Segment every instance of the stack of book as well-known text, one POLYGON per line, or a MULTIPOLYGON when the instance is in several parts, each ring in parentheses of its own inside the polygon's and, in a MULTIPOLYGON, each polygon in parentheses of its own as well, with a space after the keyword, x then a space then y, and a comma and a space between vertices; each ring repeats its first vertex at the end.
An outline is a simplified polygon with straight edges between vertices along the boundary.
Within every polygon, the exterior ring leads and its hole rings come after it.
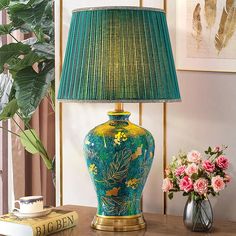
POLYGON ((45 216, 32 218, 22 218, 18 217, 12 213, 6 215, 0 216, 0 234, 4 235, 17 236, 40 236, 49 235, 54 233, 60 231, 70 228, 76 225, 78 221, 78 215, 76 211, 71 211, 61 210, 54 208, 51 213, 45 216))

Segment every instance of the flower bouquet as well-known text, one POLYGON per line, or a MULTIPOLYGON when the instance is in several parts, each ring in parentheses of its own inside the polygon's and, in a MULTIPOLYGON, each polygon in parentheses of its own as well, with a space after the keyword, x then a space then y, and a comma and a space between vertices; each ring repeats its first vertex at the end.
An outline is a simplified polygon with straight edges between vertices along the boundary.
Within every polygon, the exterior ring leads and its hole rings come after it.
POLYGON ((181 153, 176 157, 174 157, 166 170, 166 177, 163 181, 162 189, 164 192, 168 192, 168 198, 172 200, 174 192, 182 191, 184 196, 189 196, 184 212, 184 224, 193 231, 207 231, 212 227, 213 215, 210 203, 208 200, 208 195, 218 196, 221 190, 223 190, 227 184, 231 181, 231 177, 226 172, 229 166, 229 159, 223 154, 227 146, 213 148, 209 147, 205 152, 204 158, 199 151, 193 150, 187 154, 181 153))

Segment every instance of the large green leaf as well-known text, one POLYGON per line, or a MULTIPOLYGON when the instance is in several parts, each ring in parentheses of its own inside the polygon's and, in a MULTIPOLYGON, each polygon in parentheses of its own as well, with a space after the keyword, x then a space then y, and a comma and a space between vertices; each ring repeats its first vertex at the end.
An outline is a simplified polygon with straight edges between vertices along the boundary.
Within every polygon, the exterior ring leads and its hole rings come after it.
POLYGON ((38 66, 40 69, 40 71, 43 71, 46 76, 46 82, 48 83, 53 80, 54 80, 55 74, 55 61, 53 60, 46 60, 38 64, 38 66))
POLYGON ((8 13, 12 22, 14 26, 21 26, 23 30, 29 32, 33 32, 36 36, 40 42, 49 41, 54 41, 54 32, 53 13, 52 8, 53 10, 53 1, 51 0, 33 0, 26 3, 19 2, 11 5, 8 10, 8 13))
POLYGON ((13 20, 17 19, 21 19, 23 21, 32 25, 38 25, 41 21, 43 17, 45 10, 46 7, 48 3, 48 0, 44 0, 42 1, 38 1, 38 3, 35 2, 34 4, 30 3, 31 1, 26 4, 22 3, 17 3, 10 6, 8 11, 11 16, 13 16, 13 20))
POLYGON ((12 64, 10 67, 11 73, 12 71, 16 72, 21 70, 27 67, 34 65, 35 63, 40 61, 41 59, 42 61, 42 57, 38 56, 38 54, 37 54, 32 51, 29 53, 22 59, 16 63, 12 64))
POLYGON ((45 40, 48 42, 52 42, 50 43, 54 44, 54 28, 55 30, 54 23, 54 18, 52 10, 54 7, 53 2, 55 1, 51 0, 50 0, 46 6, 45 8, 45 12, 42 19, 41 23, 41 27, 45 35, 49 36, 49 39, 45 40))
POLYGON ((22 144, 27 151, 32 154, 40 154, 40 155, 45 163, 45 164, 48 169, 52 169, 52 162, 49 157, 42 143, 36 133, 35 130, 31 129, 29 130, 27 130, 20 132, 19 136, 22 144))
POLYGON ((45 72, 37 73, 31 68, 33 67, 28 67, 18 72, 15 76, 14 83, 16 91, 16 97, 18 105, 24 118, 30 118, 46 94, 50 83, 46 83, 46 74, 45 72))
POLYGON ((55 111, 55 80, 51 82, 51 87, 49 91, 49 93, 51 100, 52 103, 51 104, 53 110, 55 111))
POLYGON ((28 0, 28 5, 31 5, 32 7, 36 6, 41 3, 45 1, 46 0, 30 0, 29 2, 28 0))
POLYGON ((9 6, 10 2, 10 0, 0 0, 0 10, 2 10, 9 6))
POLYGON ((7 61, 7 62, 9 70, 12 76, 12 78, 14 78, 16 73, 15 71, 11 69, 13 67, 21 61, 21 60, 23 60, 18 57, 13 57, 11 58, 7 61))
POLYGON ((53 59, 54 61, 55 55, 55 46, 51 44, 47 43, 37 43, 35 44, 34 44, 33 48, 36 54, 37 53, 39 56, 44 57, 47 59, 53 59))
POLYGON ((9 101, 11 101, 11 100, 15 99, 15 92, 14 83, 13 85, 10 92, 9 97, 9 101))
POLYGON ((35 130, 25 130, 24 132, 20 132, 20 136, 21 142, 22 144, 29 153, 34 154, 38 154, 39 152, 39 151, 37 147, 37 142, 38 138, 36 133, 35 130))
POLYGON ((5 35, 11 33, 14 29, 13 25, 11 23, 9 24, 0 25, 0 35, 5 35))
POLYGON ((52 68, 46 75, 46 82, 49 83, 53 81, 54 81, 55 77, 55 68, 52 68))
POLYGON ((0 121, 5 120, 6 120, 13 117, 18 109, 18 107, 16 99, 14 99, 10 101, 4 108, 0 115, 0 121))
POLYGON ((28 54, 31 50, 30 46, 20 43, 10 43, 12 44, 5 45, 0 48, 0 70, 2 70, 4 64, 6 63, 13 58, 16 58, 22 55, 28 54))
POLYGON ((36 37, 39 42, 45 42, 47 37, 44 33, 42 28, 38 26, 36 26, 33 30, 36 37))

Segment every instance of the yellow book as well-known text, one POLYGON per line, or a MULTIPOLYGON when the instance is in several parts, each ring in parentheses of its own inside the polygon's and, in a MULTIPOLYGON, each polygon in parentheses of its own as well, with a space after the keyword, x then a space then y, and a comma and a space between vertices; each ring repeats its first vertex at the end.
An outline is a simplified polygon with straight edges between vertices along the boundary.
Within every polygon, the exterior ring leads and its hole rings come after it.
POLYGON ((11 213, 6 215, 0 216, 0 234, 4 235, 15 236, 40 236, 49 235, 62 230, 70 228, 76 225, 78 221, 78 215, 76 211, 70 211, 55 209, 53 209, 51 213, 46 216, 41 217, 29 218, 20 218, 11 213))

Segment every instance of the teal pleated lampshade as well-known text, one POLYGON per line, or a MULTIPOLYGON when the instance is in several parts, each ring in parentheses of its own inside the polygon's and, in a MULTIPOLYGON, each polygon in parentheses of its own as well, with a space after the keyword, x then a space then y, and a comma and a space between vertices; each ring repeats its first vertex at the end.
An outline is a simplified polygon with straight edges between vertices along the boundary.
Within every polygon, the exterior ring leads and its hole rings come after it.
POLYGON ((180 100, 180 96, 176 73, 169 36, 165 12, 159 9, 131 7, 104 7, 102 8, 94 8, 80 9, 73 11, 66 51, 64 61, 58 96, 58 100, 65 100, 87 102, 154 102, 175 101, 180 100))

